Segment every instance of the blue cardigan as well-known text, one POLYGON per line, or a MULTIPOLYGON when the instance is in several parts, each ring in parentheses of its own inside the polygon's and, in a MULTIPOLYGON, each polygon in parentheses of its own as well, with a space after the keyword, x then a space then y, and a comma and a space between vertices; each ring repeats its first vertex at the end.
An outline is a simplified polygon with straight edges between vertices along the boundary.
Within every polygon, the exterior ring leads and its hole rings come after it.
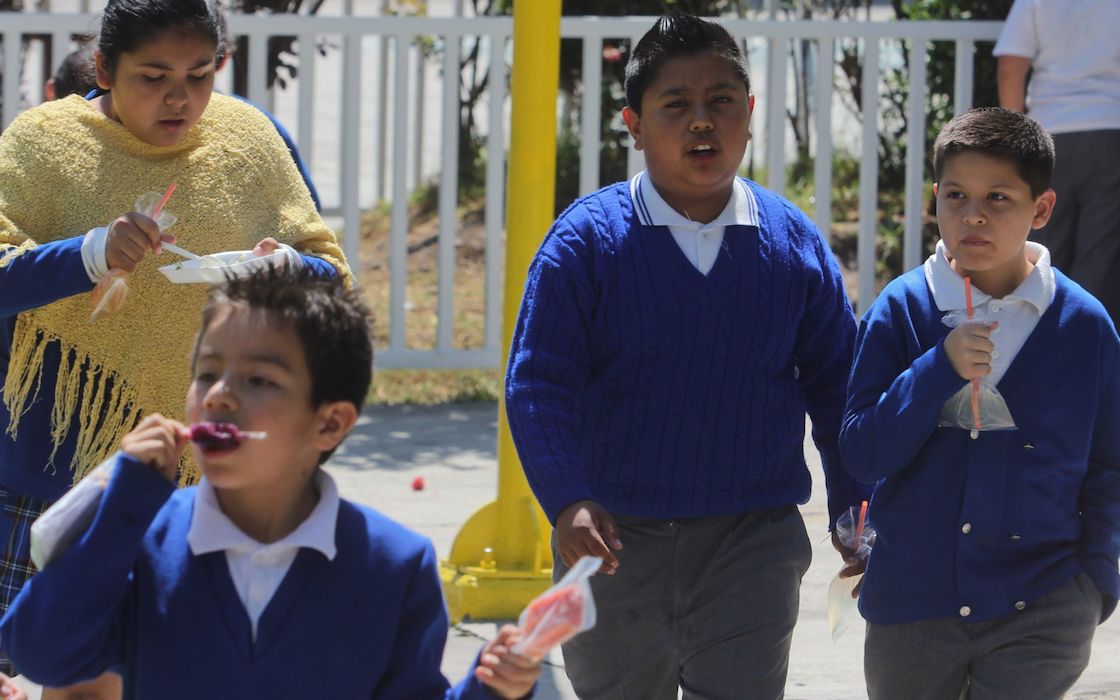
POLYGON ((124 698, 267 698, 492 699, 491 695, 472 673, 451 690, 439 670, 448 627, 432 546, 427 540, 370 509, 341 501, 336 531, 337 555, 332 562, 315 550, 302 548, 261 618, 256 642, 252 642, 249 618, 235 590, 223 552, 192 556, 187 541, 195 488, 174 491, 165 479, 132 458, 121 457, 91 529, 78 543, 26 584, 0 625, 0 644, 29 679, 51 686, 69 684, 114 668, 124 675, 124 698))
POLYGON ((532 262, 511 349, 505 395, 511 431, 529 483, 551 521, 575 500, 594 499, 610 512, 642 517, 675 518, 729 515, 808 501, 811 484, 803 450, 806 411, 811 415, 815 442, 822 455, 832 517, 862 498, 865 491, 840 468, 836 444, 856 325, 833 254, 813 224, 788 201, 748 181, 758 203, 761 226, 727 226, 723 246, 707 277, 688 261, 666 227, 642 225, 636 216, 627 183, 622 182, 578 200, 558 218, 532 262))
POLYGON ((920 267, 891 282, 862 319, 840 444, 845 466, 861 482, 878 485, 868 514, 878 533, 862 589, 860 608, 867 621, 886 625, 946 617, 976 622, 1002 617, 1032 603, 1084 570, 1105 596, 1105 615, 1111 613, 1120 590, 1117 562, 1120 555, 1120 340, 1101 304, 1055 269, 1056 297, 997 386, 1008 405, 1017 430, 983 432, 973 441, 966 429, 937 427, 941 405, 966 384, 952 369, 942 345, 948 332, 920 267))

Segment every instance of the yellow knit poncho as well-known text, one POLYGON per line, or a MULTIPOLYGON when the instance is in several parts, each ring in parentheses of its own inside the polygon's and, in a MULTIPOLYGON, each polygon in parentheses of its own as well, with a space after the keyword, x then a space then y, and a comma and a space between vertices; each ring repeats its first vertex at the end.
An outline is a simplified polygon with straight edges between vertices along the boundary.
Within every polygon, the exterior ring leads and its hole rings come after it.
MULTIPOLYGON (((258 110, 235 99, 215 94, 199 122, 175 146, 159 147, 146 144, 77 95, 24 112, 0 137, 0 272, 16 256, 38 244, 81 235, 130 211, 140 193, 164 191, 172 181, 179 185, 165 209, 179 217, 171 231, 180 246, 199 254, 248 249, 269 235, 306 253, 326 259, 349 279, 350 273, 333 232, 323 223, 284 144, 269 120, 258 110)), ((195 284, 172 284, 155 268, 180 260, 168 252, 157 257, 149 255, 128 278, 129 293, 122 312, 90 322, 90 294, 82 294, 19 314, 2 398, 13 417, 7 431, 19 440, 19 417, 34 395, 54 393, 51 426, 28 426, 27 439, 50 434, 56 449, 70 430, 79 431, 73 464, 74 482, 114 451, 140 415, 153 412, 181 417, 190 376, 189 358, 208 286, 195 284), (55 386, 40 386, 45 346, 59 341, 63 359, 55 386)), ((181 473, 183 483, 197 479, 197 470, 188 459, 181 473)))

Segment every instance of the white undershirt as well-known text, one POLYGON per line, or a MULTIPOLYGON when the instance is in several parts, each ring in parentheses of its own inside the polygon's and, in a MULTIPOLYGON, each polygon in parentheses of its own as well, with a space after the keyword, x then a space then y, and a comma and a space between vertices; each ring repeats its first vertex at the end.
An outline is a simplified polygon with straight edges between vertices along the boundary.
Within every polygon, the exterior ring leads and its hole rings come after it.
MULTIPOLYGON (((1033 264, 1033 268, 1024 281, 1011 293, 1000 299, 994 299, 973 286, 972 295, 975 322, 986 323, 994 321, 999 323, 991 338, 995 348, 991 357, 991 374, 983 380, 990 385, 998 384, 1053 300, 1055 293, 1055 281, 1048 250, 1038 243, 1026 242, 1027 257, 1033 264)), ((935 252, 924 262, 925 278, 939 310, 944 313, 943 322, 954 327, 968 318, 963 278, 951 267, 946 248, 942 241, 938 241, 935 252)))
POLYGON ((704 275, 708 274, 714 265, 723 242, 725 228, 729 225, 759 226, 758 206, 753 193, 740 179, 735 179, 731 195, 723 211, 712 222, 703 223, 693 221, 667 204, 658 192, 646 172, 642 171, 630 181, 631 198, 642 225, 667 226, 674 239, 691 264, 704 275))
POLYGON ((339 503, 337 487, 330 475, 320 469, 315 478, 320 500, 310 515, 291 533, 274 543, 263 544, 246 535, 222 512, 213 488, 204 477, 196 490, 188 542, 194 556, 224 550, 231 578, 251 622, 252 637, 255 642, 260 617, 282 582, 301 547, 317 549, 330 561, 336 556, 335 533, 339 503))

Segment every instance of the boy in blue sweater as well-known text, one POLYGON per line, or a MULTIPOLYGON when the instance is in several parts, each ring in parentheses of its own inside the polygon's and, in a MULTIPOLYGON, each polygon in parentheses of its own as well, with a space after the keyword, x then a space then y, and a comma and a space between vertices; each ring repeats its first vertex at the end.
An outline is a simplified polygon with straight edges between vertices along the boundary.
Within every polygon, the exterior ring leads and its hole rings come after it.
POLYGON ((750 137, 749 122, 754 100, 741 53, 734 39, 716 23, 674 14, 660 19, 634 48, 626 73, 626 124, 646 159, 647 171, 576 201, 558 218, 532 262, 508 365, 506 403, 510 426, 529 483, 554 527, 554 578, 585 553, 604 557, 603 575, 591 579, 599 616, 598 626, 563 646, 567 672, 580 698, 676 699, 680 687, 687 698, 780 698, 784 688, 800 583, 812 551, 796 504, 808 501, 811 483, 802 448, 807 410, 824 465, 831 518, 862 499, 863 491, 839 466, 836 442, 856 325, 836 263, 822 235, 794 204, 736 175, 750 137))
POLYGON ((1051 265, 1047 249, 1027 240, 1029 232, 1046 224, 1056 199, 1049 185, 1055 155, 1051 137, 1030 117, 991 107, 966 112, 945 125, 934 146, 936 214, 942 240, 924 265, 891 282, 864 316, 860 329, 840 445, 845 466, 861 482, 878 485, 869 512, 878 533, 859 600, 866 621, 865 673, 871 699, 1060 698, 1087 666, 1094 629, 1117 605, 1120 534, 1120 340, 1102 305, 1051 265), (941 419, 944 404, 962 399, 968 404, 973 379, 999 391, 1014 423, 1012 430, 974 431, 941 419))
POLYGON ((540 663, 508 651, 519 635, 508 625, 483 649, 471 673, 452 689, 439 671, 448 627, 432 544, 373 510, 340 499, 332 478, 320 467, 355 423, 371 380, 372 354, 368 310, 337 277, 269 272, 231 281, 211 293, 195 348, 185 415, 194 428, 152 413, 123 439, 117 464, 88 533, 25 586, 0 625, 0 643, 30 679, 49 685, 68 685, 114 669, 123 674, 125 698, 305 698, 309 689, 299 678, 313 677, 315 698, 519 699, 532 691, 540 663), (190 439, 204 477, 197 487, 173 489, 179 457, 190 439))

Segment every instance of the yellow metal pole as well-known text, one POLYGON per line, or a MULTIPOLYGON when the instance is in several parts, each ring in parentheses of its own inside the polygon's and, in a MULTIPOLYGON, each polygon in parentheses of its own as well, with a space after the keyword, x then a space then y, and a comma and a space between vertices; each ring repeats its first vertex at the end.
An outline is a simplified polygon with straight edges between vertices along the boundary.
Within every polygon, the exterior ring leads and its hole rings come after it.
MULTIPOLYGON (((558 91, 561 0, 516 0, 514 4, 511 134, 507 195, 507 226, 503 312, 503 349, 509 348, 529 263, 553 219, 556 159, 556 100, 558 91)), ((448 561, 442 562, 441 575, 452 621, 515 618, 525 604, 550 584, 552 563, 549 545, 549 524, 534 500, 521 469, 502 404, 499 408, 497 500, 485 506, 471 517, 457 536, 448 561)))

